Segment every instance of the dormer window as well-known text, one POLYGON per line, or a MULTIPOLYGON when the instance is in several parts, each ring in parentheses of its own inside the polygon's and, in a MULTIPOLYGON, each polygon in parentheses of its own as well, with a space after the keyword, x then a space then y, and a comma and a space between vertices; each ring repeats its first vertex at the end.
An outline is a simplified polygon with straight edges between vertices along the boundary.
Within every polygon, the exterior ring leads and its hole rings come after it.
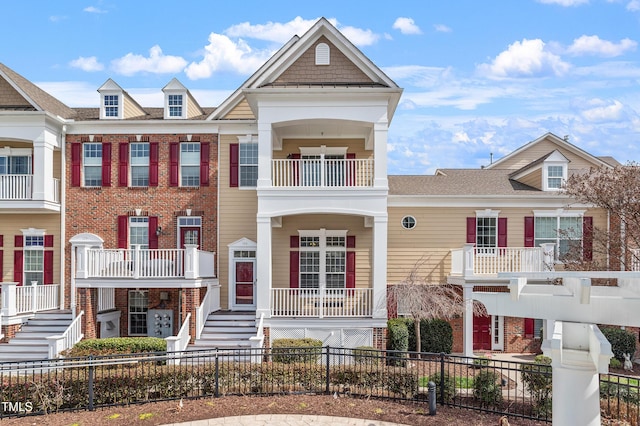
POLYGON ((108 118, 119 118, 120 107, 119 96, 117 95, 104 95, 103 100, 104 116, 108 118))
POLYGON ((179 94, 175 94, 173 95, 168 95, 168 107, 169 117, 174 118, 183 118, 183 95, 179 94))
POLYGON ((557 191, 561 190, 568 177, 568 159, 558 151, 555 151, 547 156, 543 162, 542 171, 542 189, 545 191, 557 191))
POLYGON ((547 189, 560 189, 562 185, 563 177, 563 167, 555 165, 553 166, 547 166, 547 189))

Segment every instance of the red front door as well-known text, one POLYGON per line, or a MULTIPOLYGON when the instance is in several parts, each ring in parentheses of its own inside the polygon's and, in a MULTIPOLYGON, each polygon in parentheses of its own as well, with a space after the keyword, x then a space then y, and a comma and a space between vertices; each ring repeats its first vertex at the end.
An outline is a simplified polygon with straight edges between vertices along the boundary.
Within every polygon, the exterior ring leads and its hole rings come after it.
POLYGON ((491 327, 491 316, 478 316, 474 315, 473 322, 473 350, 491 350, 491 335, 490 331, 491 327))
POLYGON ((235 305, 254 305, 254 267, 255 263, 253 260, 247 261, 236 260, 235 263, 235 305))
POLYGON ((198 245, 198 249, 201 249, 200 228, 198 227, 180 227, 180 248, 184 248, 186 244, 194 244, 198 245))

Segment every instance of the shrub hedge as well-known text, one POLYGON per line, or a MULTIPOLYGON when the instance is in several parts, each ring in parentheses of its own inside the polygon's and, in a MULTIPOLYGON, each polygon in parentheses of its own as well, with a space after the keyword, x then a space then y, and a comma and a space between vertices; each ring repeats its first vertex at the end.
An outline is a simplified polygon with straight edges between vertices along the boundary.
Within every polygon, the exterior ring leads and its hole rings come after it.
POLYGON ((321 340, 309 338, 294 339, 288 338, 283 338, 281 339, 275 339, 272 343, 272 353, 274 362, 290 363, 305 362, 313 363, 318 361, 321 355, 323 344, 321 340))
POLYGON ((154 337, 114 337, 116 338, 92 339, 86 339, 79 342, 72 348, 64 353, 65 356, 72 357, 79 357, 91 355, 125 354, 136 353, 166 352, 167 347, 165 339, 154 337))
POLYGON ((445 353, 450 354, 453 346, 453 330, 451 326, 447 321, 440 319, 434 319, 430 320, 423 320, 421 323, 421 352, 445 353))

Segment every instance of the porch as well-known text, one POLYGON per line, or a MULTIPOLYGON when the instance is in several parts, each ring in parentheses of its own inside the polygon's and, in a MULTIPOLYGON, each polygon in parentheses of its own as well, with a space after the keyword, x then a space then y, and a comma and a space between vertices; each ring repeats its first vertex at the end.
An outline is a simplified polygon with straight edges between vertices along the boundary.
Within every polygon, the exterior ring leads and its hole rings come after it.
POLYGON ((373 288, 351 288, 347 289, 325 288, 320 289, 280 288, 271 288, 271 317, 330 318, 350 318, 372 317, 374 312, 373 299, 373 288))
POLYGON ((473 244, 466 244, 461 248, 451 250, 451 276, 468 278, 472 277, 485 276, 497 277, 498 273, 515 272, 541 272, 554 270, 554 244, 542 244, 538 247, 504 247, 482 248, 477 247, 473 244))
POLYGON ((38 312, 52 310, 60 309, 60 284, 34 285, 19 285, 15 282, 3 282, 1 285, 2 291, 0 295, 1 302, 0 321, 3 325, 14 324, 16 318, 27 317, 38 312))

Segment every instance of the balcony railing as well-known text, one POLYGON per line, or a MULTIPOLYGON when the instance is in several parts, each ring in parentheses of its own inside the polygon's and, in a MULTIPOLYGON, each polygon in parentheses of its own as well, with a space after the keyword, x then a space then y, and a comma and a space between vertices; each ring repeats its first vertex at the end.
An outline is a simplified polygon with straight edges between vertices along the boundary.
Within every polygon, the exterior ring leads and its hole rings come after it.
POLYGON ((191 279, 205 277, 215 277, 214 264, 214 253, 200 251, 193 246, 182 249, 86 249, 86 263, 80 258, 77 263, 78 267, 76 274, 76 278, 122 278, 145 279, 180 278, 191 279))
POLYGON ((102 312, 112 310, 116 308, 115 301, 115 288, 98 288, 98 312, 102 312))
POLYGON ((30 284, 18 286, 16 282, 4 282, 2 285, 2 313, 5 318, 9 318, 17 315, 30 314, 42 311, 50 310, 59 308, 59 295, 60 287, 58 284, 36 285, 30 284))
MULTIPOLYGON (((33 181, 34 175, 0 175, 0 200, 12 200, 16 201, 33 199, 33 181)), ((56 203, 60 203, 60 179, 55 178, 51 181, 51 185, 48 189, 48 191, 52 191, 50 201, 56 203)))
POLYGON ((310 187, 333 188, 366 187, 372 187, 374 179, 374 160, 370 159, 273 159, 272 164, 272 183, 274 187, 310 187))
POLYGON ((373 313, 373 290, 369 288, 363 289, 307 289, 271 288, 271 317, 310 317, 314 318, 335 317, 371 317, 373 313))
POLYGON ((471 244, 466 244, 463 248, 451 250, 451 274, 468 276, 487 275, 494 275, 505 272, 540 272, 553 270, 554 264, 554 244, 543 244, 539 247, 524 248, 512 247, 478 248, 471 244))

